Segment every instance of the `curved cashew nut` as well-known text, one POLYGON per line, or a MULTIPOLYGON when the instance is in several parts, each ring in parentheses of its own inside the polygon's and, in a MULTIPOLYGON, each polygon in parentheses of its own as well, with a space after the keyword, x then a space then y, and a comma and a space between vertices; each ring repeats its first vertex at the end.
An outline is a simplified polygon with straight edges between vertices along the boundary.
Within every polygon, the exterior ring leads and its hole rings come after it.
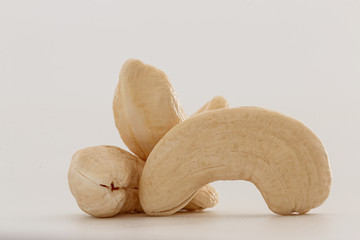
MULTIPOLYGON (((119 76, 119 82, 116 89, 113 102, 113 109, 116 126, 124 142, 133 153, 145 160, 158 142, 168 131, 176 125, 184 121, 187 117, 179 103, 174 90, 169 80, 164 72, 152 66, 135 59, 131 59, 124 63, 119 76)), ((203 188, 199 197, 196 196, 191 204, 184 208, 190 210, 198 210, 215 206, 218 200, 216 191, 211 185, 203 188)), ((221 97, 215 97, 203 106, 198 112, 208 111, 217 108, 224 108, 228 107, 227 101, 221 97)))
POLYGON ((278 113, 260 108, 252 107, 242 107, 238 108, 216 110, 200 114, 189 119, 171 129, 160 141, 153 150, 145 164, 139 187, 140 191, 140 201, 145 213, 152 215, 171 215, 188 204, 201 187, 216 180, 246 180, 254 183, 261 193, 269 208, 277 214, 305 213, 323 203, 328 196, 331 183, 331 174, 325 150, 319 139, 305 126, 296 120, 278 113))
POLYGON ((68 181, 70 189, 80 208, 85 212, 96 217, 110 217, 116 215, 121 212, 143 211, 138 199, 138 189, 139 181, 143 168, 145 162, 141 159, 133 155, 126 151, 114 146, 97 146, 83 149, 76 152, 73 156, 68 174, 68 181))

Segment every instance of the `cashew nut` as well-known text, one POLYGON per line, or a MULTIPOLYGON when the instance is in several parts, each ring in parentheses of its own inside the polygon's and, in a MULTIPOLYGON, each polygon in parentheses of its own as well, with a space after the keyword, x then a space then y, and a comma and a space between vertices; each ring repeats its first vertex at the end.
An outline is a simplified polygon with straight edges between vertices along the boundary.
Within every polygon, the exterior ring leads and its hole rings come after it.
MULTIPOLYGON (((179 103, 174 90, 169 80, 164 72, 152 66, 135 59, 131 59, 124 63, 119 76, 119 82, 116 89, 113 102, 113 109, 116 126, 124 142, 133 153, 145 160, 158 142, 169 130, 186 119, 187 117, 179 103)), ((193 210, 198 210, 215 206, 218 203, 216 190, 210 186, 204 186, 199 197, 195 196, 194 200, 184 209, 193 210)), ((197 113, 208 111, 218 108, 228 108, 228 103, 224 98, 219 96, 214 98, 204 105, 197 113)))
POLYGON ((278 113, 260 108, 254 107, 239 107, 241 108, 220 109, 199 114, 174 127, 162 138, 152 151, 145 164, 139 187, 140 201, 145 213, 152 215, 171 215, 188 204, 202 186, 217 180, 246 180, 252 182, 260 191, 269 208, 276 214, 305 213, 323 203, 329 194, 331 182, 331 174, 325 150, 321 142, 308 128, 298 121, 278 113))
POLYGON ((75 153, 73 156, 68 174, 68 181, 70 189, 80 208, 85 212, 96 217, 110 217, 122 212, 142 211, 138 196, 138 189, 139 181, 144 165, 144 161, 124 150, 113 146, 97 146, 83 149, 75 153))
POLYGON ((164 72, 150 65, 145 64, 138 60, 134 59, 129 59, 122 67, 119 77, 119 82, 116 89, 113 102, 113 109, 116 126, 124 142, 131 151, 141 158, 145 160, 157 143, 169 129, 186 119, 186 115, 179 103, 172 86, 164 72))

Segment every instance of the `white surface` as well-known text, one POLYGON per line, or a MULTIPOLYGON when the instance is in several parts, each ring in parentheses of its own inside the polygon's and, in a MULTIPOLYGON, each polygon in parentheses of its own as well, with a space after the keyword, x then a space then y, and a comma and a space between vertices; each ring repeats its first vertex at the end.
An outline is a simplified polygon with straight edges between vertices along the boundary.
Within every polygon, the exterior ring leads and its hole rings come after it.
POLYGON ((99 238, 148 239, 190 238, 277 239, 359 239, 360 163, 359 143, 360 123, 360 5, 359 1, 180 1, 176 2, 164 1, 0 1, 0 238, 7 239, 99 238), (143 214, 120 216, 109 219, 90 218, 79 210, 67 186, 67 171, 72 154, 78 149, 92 145, 110 144, 125 148, 114 126, 111 106, 118 73, 123 62, 131 57, 135 57, 160 68, 168 74, 186 111, 191 114, 214 95, 224 95, 232 106, 251 105, 266 107, 294 117, 306 124, 317 134, 327 148, 333 173, 333 184, 330 197, 323 205, 304 216, 279 217, 268 210, 260 194, 252 184, 245 182, 214 182, 221 198, 219 205, 203 213, 187 214, 182 213, 162 218, 147 217, 143 214))

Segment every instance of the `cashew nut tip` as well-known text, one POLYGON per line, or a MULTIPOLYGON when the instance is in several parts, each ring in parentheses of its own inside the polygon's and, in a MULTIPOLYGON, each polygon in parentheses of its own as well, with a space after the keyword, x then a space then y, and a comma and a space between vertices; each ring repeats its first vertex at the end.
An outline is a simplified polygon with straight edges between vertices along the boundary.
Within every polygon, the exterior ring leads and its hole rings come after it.
POLYGON ((144 161, 126 151, 114 146, 98 146, 82 149, 74 154, 71 163, 68 174, 68 181, 71 192, 75 198, 79 206, 82 210, 90 215, 97 217, 110 217, 121 213, 137 211, 143 211, 139 202, 138 191, 139 180, 144 166, 144 161))
POLYGON ((295 213, 305 213, 323 203, 329 195, 331 180, 331 173, 326 152, 322 144, 315 134, 300 122, 294 119, 273 111, 255 107, 241 107, 209 111, 194 116, 177 125, 166 133, 150 154, 145 164, 139 187, 139 195, 141 204, 145 212, 150 215, 169 215, 175 213, 189 203, 202 187, 209 183, 219 180, 244 180, 252 182, 259 190, 269 208, 275 213, 285 215, 295 213))
POLYGON ((221 96, 216 96, 214 97, 204 105, 195 113, 193 114, 195 115, 200 113, 209 111, 224 108, 228 108, 229 106, 229 104, 225 98, 221 96))

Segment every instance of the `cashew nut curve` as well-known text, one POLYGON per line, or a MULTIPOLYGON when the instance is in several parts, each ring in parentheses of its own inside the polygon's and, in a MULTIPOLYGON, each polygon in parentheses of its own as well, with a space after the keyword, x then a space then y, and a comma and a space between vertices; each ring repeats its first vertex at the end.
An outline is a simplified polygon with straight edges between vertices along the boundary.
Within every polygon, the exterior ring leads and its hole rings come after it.
POLYGON ((320 140, 305 126, 297 120, 269 110, 255 107, 241 107, 215 110, 196 115, 171 129, 159 142, 150 154, 145 164, 139 187, 140 201, 145 212, 150 215, 171 215, 187 205, 203 185, 219 180, 246 180, 252 182, 259 190, 268 206, 274 213, 286 215, 296 212, 305 213, 323 203, 329 194, 331 182, 331 174, 326 152, 320 140))

